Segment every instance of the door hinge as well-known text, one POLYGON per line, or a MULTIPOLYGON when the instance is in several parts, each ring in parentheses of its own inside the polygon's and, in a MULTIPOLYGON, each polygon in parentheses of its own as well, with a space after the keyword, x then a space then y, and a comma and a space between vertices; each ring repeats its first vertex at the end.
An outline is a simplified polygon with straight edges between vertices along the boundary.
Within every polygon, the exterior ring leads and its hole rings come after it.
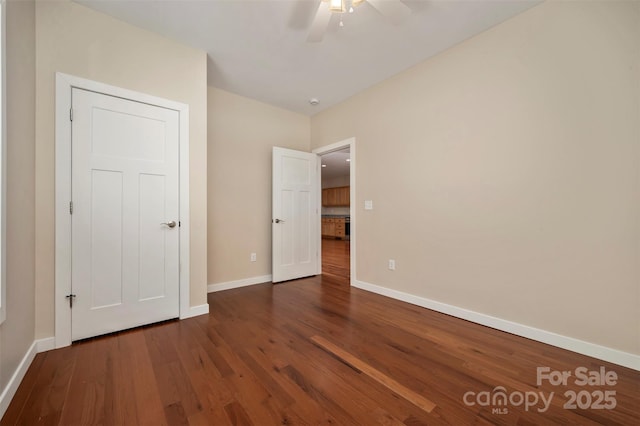
POLYGON ((73 306, 73 302, 76 297, 76 295, 74 294, 70 294, 66 296, 65 297, 69 300, 70 308, 74 307, 73 306))
POLYGON ((71 200, 69 203, 69 210, 70 214, 73 214, 73 203, 71 200))
POLYGON ((73 121, 73 110, 71 107, 70 112, 70 121, 73 121))

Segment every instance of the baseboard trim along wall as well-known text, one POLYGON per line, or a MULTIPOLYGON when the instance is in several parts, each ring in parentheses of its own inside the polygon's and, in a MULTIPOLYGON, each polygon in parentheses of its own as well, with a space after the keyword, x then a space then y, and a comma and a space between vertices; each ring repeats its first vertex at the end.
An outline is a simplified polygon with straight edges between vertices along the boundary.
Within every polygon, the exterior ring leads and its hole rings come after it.
POLYGON ((196 306, 191 306, 186 314, 181 316, 180 319, 185 319, 201 315, 204 315, 209 313, 209 305, 207 304, 204 304, 196 306))
POLYGON ((50 338, 45 338, 36 340, 36 349, 37 353, 39 353, 55 349, 55 337, 48 337, 50 338))
POLYGON ((599 359, 636 370, 640 370, 640 356, 591 343, 502 319, 417 296, 399 291, 360 281, 354 280, 352 285, 358 288, 432 310, 523 337, 599 359))
POLYGON ((35 340, 29 348, 12 376, 4 389, 0 395, 0 419, 3 417, 10 403, 16 392, 26 373, 37 353, 43 352, 54 348, 55 344, 55 339, 53 337, 43 339, 35 340))
POLYGON ((226 290, 248 286, 258 284, 266 283, 272 281, 272 275, 266 275, 254 277, 238 280, 226 282, 211 284, 208 285, 208 291, 209 293, 226 290))

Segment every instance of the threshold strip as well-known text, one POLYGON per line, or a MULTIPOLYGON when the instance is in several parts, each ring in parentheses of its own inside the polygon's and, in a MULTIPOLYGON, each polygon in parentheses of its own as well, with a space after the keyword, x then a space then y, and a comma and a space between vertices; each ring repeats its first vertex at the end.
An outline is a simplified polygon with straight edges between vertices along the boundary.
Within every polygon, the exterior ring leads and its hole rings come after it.
POLYGON ((430 414, 436 406, 433 402, 425 398, 394 380, 363 361, 352 355, 348 352, 320 336, 311 336, 310 340, 318 346, 354 368, 362 372, 395 393, 430 414))

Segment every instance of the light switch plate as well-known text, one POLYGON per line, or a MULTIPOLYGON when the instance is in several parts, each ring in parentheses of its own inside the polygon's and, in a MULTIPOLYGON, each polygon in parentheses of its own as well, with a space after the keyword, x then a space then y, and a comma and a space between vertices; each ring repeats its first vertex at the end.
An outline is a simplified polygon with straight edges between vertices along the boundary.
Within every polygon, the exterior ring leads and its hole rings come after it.
POLYGON ((373 210, 373 201, 371 200, 365 200, 364 205, 365 210, 373 210))

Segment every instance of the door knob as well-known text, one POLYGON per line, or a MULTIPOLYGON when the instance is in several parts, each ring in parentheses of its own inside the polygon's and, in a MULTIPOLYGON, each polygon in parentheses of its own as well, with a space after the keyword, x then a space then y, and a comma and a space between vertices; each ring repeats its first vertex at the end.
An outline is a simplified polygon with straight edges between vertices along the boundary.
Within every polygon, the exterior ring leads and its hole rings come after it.
POLYGON ((176 222, 174 221, 168 221, 170 222, 165 222, 161 223, 161 225, 165 225, 169 227, 170 228, 174 228, 176 226, 176 222))
POLYGON ((279 219, 275 219, 275 223, 277 224, 279 223, 283 223, 286 221, 279 219))

